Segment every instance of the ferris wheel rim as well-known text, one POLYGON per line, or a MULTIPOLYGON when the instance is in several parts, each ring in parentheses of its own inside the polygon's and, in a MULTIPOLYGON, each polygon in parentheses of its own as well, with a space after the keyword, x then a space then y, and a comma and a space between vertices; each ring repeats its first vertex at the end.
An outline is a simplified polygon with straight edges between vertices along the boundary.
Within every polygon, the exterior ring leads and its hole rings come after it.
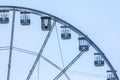
POLYGON ((51 19, 63 25, 67 25, 68 27, 69 28, 80 36, 86 37, 85 38, 94 49, 99 53, 100 53, 100 54, 107 64, 110 69, 110 71, 112 71, 116 79, 119 80, 119 78, 117 74, 115 69, 114 69, 112 65, 103 52, 90 38, 81 31, 71 24, 64 20, 51 14, 38 10, 30 8, 24 7, 16 6, 2 5, 4 6, 0 6, 0 10, 1 8, 5 9, 4 8, 11 11, 15 10, 16 11, 27 11, 33 14, 40 15, 40 16, 45 15, 51 17, 51 19))

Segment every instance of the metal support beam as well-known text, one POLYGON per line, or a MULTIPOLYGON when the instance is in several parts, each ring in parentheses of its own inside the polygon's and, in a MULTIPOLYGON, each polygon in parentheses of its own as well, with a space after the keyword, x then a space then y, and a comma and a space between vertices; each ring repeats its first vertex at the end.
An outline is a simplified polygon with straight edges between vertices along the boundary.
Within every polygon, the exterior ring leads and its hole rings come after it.
POLYGON ((13 21, 12 19, 12 24, 11 37, 10 45, 9 58, 8 67, 7 80, 10 80, 10 75, 11 67, 12 55, 13 44, 14 32, 15 20, 15 10, 13 10, 13 19, 12 17, 13 21))
POLYGON ((26 80, 30 80, 32 74, 40 58, 45 47, 47 43, 52 32, 55 24, 56 24, 56 22, 55 20, 51 26, 51 28, 46 37, 40 50, 36 59, 35 60, 33 65, 26 79, 26 80))
MULTIPOLYGON (((13 51, 14 50, 26 53, 31 54, 37 56, 38 54, 38 53, 30 51, 23 49, 15 47, 13 47, 13 51)), ((41 54, 41 58, 53 66, 60 71, 62 71, 62 68, 61 68, 51 61, 42 55, 41 54)), ((68 80, 70 80, 69 76, 65 73, 64 74, 68 80)))
MULTIPOLYGON (((30 51, 23 49, 15 47, 13 47, 13 51, 14 50, 25 53, 31 54, 37 56, 38 54, 38 53, 30 51)), ((53 66, 60 71, 62 71, 62 68, 61 68, 51 61, 42 55, 41 54, 41 58, 53 66)), ((70 80, 69 76, 65 73, 64 74, 68 80, 70 80)))
MULTIPOLYGON (((55 67, 60 71, 62 71, 62 68, 61 68, 55 64, 51 61, 46 58, 47 57, 41 56, 42 60, 43 59, 55 67)), ((64 74, 68 80, 70 80, 70 79, 66 73, 64 73, 64 74)))
POLYGON ((70 67, 81 57, 84 52, 85 51, 81 51, 69 64, 56 76, 53 80, 58 80, 70 67))
MULTIPOLYGON (((24 53, 25 53, 36 56, 38 55, 38 53, 31 51, 23 49, 17 47, 13 47, 13 50, 18 51, 24 53)), ((45 60, 47 62, 53 66, 60 71, 62 71, 62 68, 58 66, 54 63, 42 55, 41 54, 41 59, 45 60)), ((0 50, 7 50, 11 47, 8 46, 4 46, 6 47, 0 47, 0 50)), ((69 76, 65 73, 64 74, 68 80, 70 80, 69 76)))

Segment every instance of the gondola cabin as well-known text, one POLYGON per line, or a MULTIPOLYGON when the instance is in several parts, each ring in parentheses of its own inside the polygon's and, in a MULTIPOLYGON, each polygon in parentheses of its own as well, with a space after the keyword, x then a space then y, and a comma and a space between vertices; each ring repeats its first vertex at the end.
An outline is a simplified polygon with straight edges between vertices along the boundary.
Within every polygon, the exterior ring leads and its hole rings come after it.
POLYGON ((117 80, 114 76, 113 71, 107 71, 107 80, 117 80))
POLYGON ((51 17, 46 16, 42 16, 41 19, 41 28, 43 31, 47 31, 51 30, 51 17))
POLYGON ((9 23, 9 10, 0 10, 0 22, 1 24, 5 24, 9 23))
POLYGON ((99 54, 101 53, 94 53, 95 58, 94 59, 94 64, 97 68, 98 67, 104 66, 104 61, 101 55, 99 54))
POLYGON ((86 41, 85 37, 80 37, 78 38, 79 42, 79 51, 88 51, 89 50, 89 46, 87 40, 86 41))
POLYGON ((71 39, 71 33, 70 29, 66 26, 61 26, 61 39, 66 40, 71 39))
POLYGON ((31 21, 30 23, 30 14, 29 16, 30 12, 20 12, 21 17, 20 15, 20 21, 21 25, 30 25, 31 21))

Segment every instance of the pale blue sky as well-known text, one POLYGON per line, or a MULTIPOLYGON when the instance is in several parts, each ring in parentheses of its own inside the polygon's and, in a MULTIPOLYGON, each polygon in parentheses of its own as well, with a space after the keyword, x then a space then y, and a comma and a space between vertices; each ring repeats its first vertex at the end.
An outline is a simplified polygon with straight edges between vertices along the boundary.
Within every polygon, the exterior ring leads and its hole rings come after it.
MULTIPOLYGON (((120 63, 119 59, 120 55, 119 51, 120 49, 120 35, 119 37, 120 31, 120 0, 18 0, 0 0, 0 5, 8 5, 21 6, 35 9, 43 11, 49 13, 58 17, 70 23, 76 27, 90 37, 100 48, 103 51, 114 67, 117 71, 119 77, 120 75, 120 63)), ((14 40, 15 46, 33 51, 38 52, 41 46, 34 43, 34 41, 38 42, 41 44, 44 39, 43 35, 47 34, 45 33, 39 32, 39 18, 40 17, 32 15, 32 19, 36 19, 38 21, 32 20, 33 22, 30 27, 29 27, 24 27, 24 29, 19 25, 19 21, 20 20, 16 19, 16 26, 15 40, 16 38, 15 42, 14 40), (27 36, 29 40, 29 42, 28 42, 26 37, 25 36, 27 36), (36 28, 31 28, 31 26, 33 26, 36 28), (38 36, 42 36, 39 39, 38 36), (30 42, 30 48, 28 45, 30 42), (26 44, 28 46, 23 46, 26 44), (25 33, 26 31, 27 29, 27 33, 25 33), (24 35, 24 36, 20 36, 20 35, 24 35), (37 37, 35 36, 33 35, 37 35, 37 37), (41 34, 43 34, 42 35, 38 35, 41 34), (38 38, 37 40, 35 39, 38 38)), ((25 77, 28 72, 28 71, 33 63, 32 62, 34 61, 35 57, 28 55, 24 54, 18 54, 14 55, 13 63, 17 63, 14 65, 19 65, 13 68, 13 74, 17 77, 12 77, 11 80, 13 79, 14 80, 18 78, 21 80, 24 80, 25 78, 21 78, 18 74, 20 73, 14 73, 17 69, 17 67, 21 67, 19 71, 17 71, 22 73, 22 69, 26 72, 25 77), (28 64, 30 66, 25 70, 23 65, 27 66, 27 64, 22 64, 18 64, 18 60, 19 62, 18 56, 20 56, 19 59, 23 58, 23 62, 28 56, 31 63, 28 64)), ((84 54, 84 55, 81 59, 81 65, 83 64, 85 70, 82 69, 79 64, 80 60, 70 69, 74 70, 78 70, 79 72, 92 73, 98 74, 100 75, 105 74, 107 67, 100 68, 102 70, 97 70, 100 69, 93 66, 93 64, 90 64, 88 61, 92 62, 93 60, 94 59, 90 59, 94 56, 88 54, 84 54), (90 67, 90 71, 88 67, 88 65, 90 67)), ((75 33, 72 34, 76 37, 69 41, 65 41, 65 42, 61 40, 61 45, 65 47, 61 48, 63 49, 63 53, 68 53, 64 55, 64 57, 66 62, 65 64, 67 64, 78 52, 75 48, 79 47, 78 46, 77 37, 75 33), (72 46, 73 44, 77 46, 73 48, 69 48, 72 50, 72 49, 76 51, 74 51, 69 54, 69 51, 65 51, 64 49, 68 50, 67 46, 72 46), (66 56, 68 56, 68 59, 65 57, 66 56), (75 55, 73 53, 76 52, 75 55)), ((50 66, 50 70, 48 67, 50 65, 44 63, 46 62, 41 60, 41 65, 43 64, 44 66, 41 66, 41 69, 44 67, 47 73, 47 69, 51 71, 52 74, 47 74, 45 73, 41 70, 43 72, 40 74, 44 74, 41 79, 46 79, 47 79, 53 75, 60 73, 57 70, 53 71, 53 70, 50 66), (46 75, 51 75, 47 78, 44 78, 45 76, 46 75)), ((6 44, 9 44, 9 38, 8 40, 10 30, 10 26, 0 32, 1 37, 2 35, 2 40, 1 40, 4 46, 6 46, 6 44), (5 37, 6 36, 8 36, 3 38, 3 33, 5 37), (7 32, 4 34, 4 32, 4 31, 7 32)), ((58 54, 54 54, 50 55, 50 53, 54 53, 58 52, 59 54, 59 49, 57 47, 55 51, 52 47, 50 50, 52 52, 48 53, 47 49, 46 50, 43 54, 50 59, 56 63, 56 65, 59 60, 59 58, 55 58, 58 54)), ((85 80, 92 79, 95 77, 83 76, 77 73, 68 71, 68 73, 74 80, 78 80, 83 79, 85 80)), ((53 40, 51 39, 56 39, 58 38, 54 37, 49 40, 51 41, 46 48, 49 48, 53 44, 53 40)), ((5 80, 6 75, 0 74, 0 80, 5 80)), ((3 66, 4 66, 8 63, 6 59, 6 64, 3 64, 3 61, 0 61, 3 66)), ((1 64, 0 66, 2 72, 4 69, 4 67, 3 68, 1 64)), ((58 40, 56 40, 56 44, 54 44, 54 46, 58 46, 57 41, 58 40)), ((91 51, 87 53, 94 53, 94 50, 91 50, 91 51)), ((5 57, 8 55, 1 55, 5 57)), ((59 64, 58 65, 62 67, 62 66, 63 65, 59 64)), ((2 53, 5 53, 9 51, 6 51, 2 53)), ((33 78, 33 76, 31 80, 35 80, 33 78)), ((56 34, 55 31, 52 33, 56 34)), ((20 53, 15 51, 14 51, 16 53, 20 53)), ((50 80, 52 80, 53 79, 48 79, 50 80)), ((36 74, 33 75, 36 76, 36 74)), ((96 79, 99 80, 99 78, 96 79)), ((0 59, 3 60, 5 59, 0 59)))

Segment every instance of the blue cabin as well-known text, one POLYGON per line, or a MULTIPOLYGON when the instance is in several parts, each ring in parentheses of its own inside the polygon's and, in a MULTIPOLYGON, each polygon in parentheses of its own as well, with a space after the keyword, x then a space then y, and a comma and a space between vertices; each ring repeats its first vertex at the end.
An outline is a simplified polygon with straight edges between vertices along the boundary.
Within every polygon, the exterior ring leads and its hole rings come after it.
POLYGON ((61 26, 61 39, 66 40, 71 39, 71 33, 70 29, 66 26, 61 26))
POLYGON ((5 24, 9 23, 9 10, 0 10, 0 22, 1 24, 5 24))
POLYGON ((78 38, 79 42, 79 51, 88 51, 89 50, 89 46, 87 40, 86 41, 85 37, 80 37, 78 38))
POLYGON ((21 16, 20 17, 20 21, 21 25, 30 25, 31 21, 30 20, 30 14, 29 16, 30 12, 20 12, 21 16))
POLYGON ((114 76, 113 71, 107 71, 107 80, 117 80, 114 76))
POLYGON ((51 30, 51 17, 46 16, 42 16, 41 19, 41 28, 43 31, 47 31, 51 30))
POLYGON ((104 66, 104 61, 101 55, 99 54, 101 53, 94 53, 95 58, 94 63, 95 66, 98 67, 104 66))

